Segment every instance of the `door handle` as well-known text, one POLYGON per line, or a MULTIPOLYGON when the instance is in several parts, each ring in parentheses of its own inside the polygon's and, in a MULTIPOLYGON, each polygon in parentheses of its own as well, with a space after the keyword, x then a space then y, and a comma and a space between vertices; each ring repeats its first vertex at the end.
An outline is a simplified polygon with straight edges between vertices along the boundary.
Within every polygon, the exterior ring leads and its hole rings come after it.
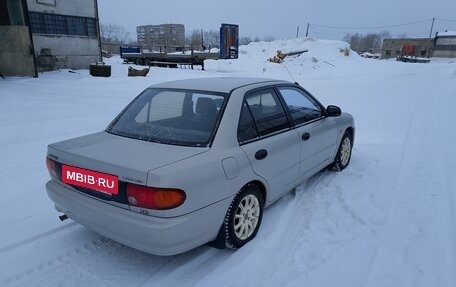
POLYGON ((257 160, 261 160, 267 157, 268 153, 267 150, 263 149, 260 150, 255 153, 255 157, 257 160))
POLYGON ((305 132, 302 136, 302 140, 305 141, 306 141, 310 138, 310 134, 307 132, 305 132))

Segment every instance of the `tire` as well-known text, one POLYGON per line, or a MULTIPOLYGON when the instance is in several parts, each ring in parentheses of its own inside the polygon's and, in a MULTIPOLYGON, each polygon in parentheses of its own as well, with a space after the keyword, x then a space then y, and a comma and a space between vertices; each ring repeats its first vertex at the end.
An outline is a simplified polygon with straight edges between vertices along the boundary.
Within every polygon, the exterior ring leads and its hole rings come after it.
POLYGON ((350 162, 352 150, 352 136, 350 132, 346 131, 343 137, 342 138, 339 148, 334 161, 330 166, 331 169, 337 171, 341 171, 347 167, 350 162))
POLYGON ((263 213, 264 200, 259 189, 256 185, 250 184, 244 187, 235 197, 228 210, 222 228, 224 229, 225 241, 226 247, 233 249, 238 249, 250 241, 256 236, 261 224, 263 213))
POLYGON ((144 65, 143 59, 139 58, 136 58, 135 63, 137 65, 142 65, 140 66, 144 65))

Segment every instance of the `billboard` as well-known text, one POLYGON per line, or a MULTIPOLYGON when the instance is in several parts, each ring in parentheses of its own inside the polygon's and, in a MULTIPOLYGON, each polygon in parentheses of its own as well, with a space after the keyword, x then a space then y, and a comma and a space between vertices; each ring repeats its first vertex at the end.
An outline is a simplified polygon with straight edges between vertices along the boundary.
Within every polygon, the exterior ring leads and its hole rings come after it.
POLYGON ((220 30, 220 59, 238 59, 239 35, 239 26, 232 24, 222 24, 220 30))

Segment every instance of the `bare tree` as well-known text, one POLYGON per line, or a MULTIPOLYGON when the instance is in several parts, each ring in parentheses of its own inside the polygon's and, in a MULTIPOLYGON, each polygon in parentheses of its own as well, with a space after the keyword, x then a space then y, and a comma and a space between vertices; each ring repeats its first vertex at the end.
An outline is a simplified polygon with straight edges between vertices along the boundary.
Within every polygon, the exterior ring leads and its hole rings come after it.
POLYGON ((267 36, 263 38, 263 41, 267 42, 271 42, 275 40, 275 37, 271 36, 267 36))
POLYGON ((129 42, 130 38, 129 37, 129 32, 123 27, 116 24, 107 23, 109 24, 100 23, 100 32, 102 41, 117 43, 125 43, 129 42))
POLYGON ((369 51, 376 48, 381 48, 383 41, 383 39, 387 38, 391 38, 391 33, 388 31, 383 31, 379 33, 369 33, 366 35, 361 35, 357 33, 355 34, 346 34, 343 39, 345 41, 349 43, 351 49, 358 52, 369 51))
POLYGON ((240 37, 239 40, 239 45, 247 45, 253 41, 250 37, 244 36, 242 37, 240 37))
POLYGON ((193 47, 194 50, 202 49, 202 37, 201 30, 197 29, 196 29, 192 31, 190 35, 186 37, 186 44, 193 47))
POLYGON ((343 39, 346 42, 350 44, 350 48, 355 51, 360 51, 361 45, 361 37, 363 37, 359 34, 358 33, 354 34, 346 34, 343 39))
POLYGON ((204 34, 203 40, 204 38, 204 46, 209 47, 219 47, 220 43, 220 32, 215 30, 211 30, 207 31, 204 31, 203 36, 204 34))

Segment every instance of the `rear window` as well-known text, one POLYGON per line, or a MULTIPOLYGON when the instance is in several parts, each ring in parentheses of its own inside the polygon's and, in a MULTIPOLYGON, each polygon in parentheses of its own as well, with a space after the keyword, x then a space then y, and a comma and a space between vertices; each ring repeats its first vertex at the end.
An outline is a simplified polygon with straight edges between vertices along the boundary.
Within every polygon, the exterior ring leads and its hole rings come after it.
POLYGON ((193 146, 208 146, 215 132, 220 114, 225 101, 226 95, 199 91, 182 90, 148 89, 136 98, 111 124, 107 129, 108 132, 116 135, 148 141, 167 144, 193 146))

